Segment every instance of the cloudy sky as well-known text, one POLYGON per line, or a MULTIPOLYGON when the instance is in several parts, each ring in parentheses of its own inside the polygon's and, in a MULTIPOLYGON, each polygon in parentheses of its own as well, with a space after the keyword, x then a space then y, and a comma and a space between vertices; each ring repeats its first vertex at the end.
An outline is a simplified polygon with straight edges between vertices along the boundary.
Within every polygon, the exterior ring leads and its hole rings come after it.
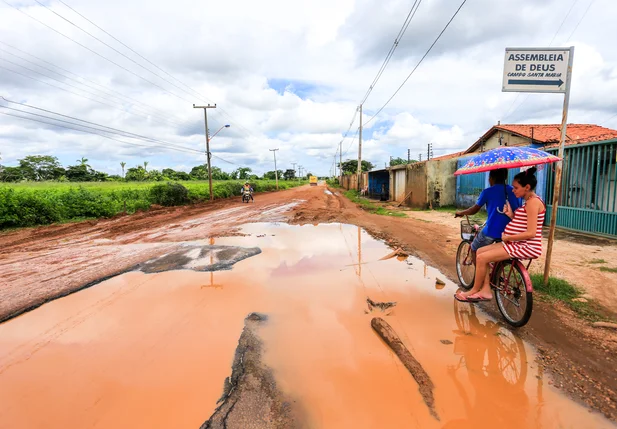
MULTIPOLYGON (((0 153, 3 165, 14 165, 22 156, 51 153, 67 165, 84 156, 98 170, 119 174, 121 160, 132 166, 148 161, 151 169, 173 168, 188 171, 205 160, 203 110, 193 109, 192 104, 216 103, 218 108, 209 110, 209 128, 213 133, 226 123, 232 125, 212 139, 213 164, 229 171, 245 165, 260 173, 273 169, 271 148, 277 148, 279 169, 291 168, 293 162, 318 175, 330 174, 336 149, 415 1, 319 0, 304 1, 266 0, 257 2, 248 0, 151 2, 143 0, 1 0, 0 5, 0 97, 48 111, 37 110, 0 99, 0 153), (109 138, 51 125, 51 123, 105 135, 109 138), (113 128, 102 134, 100 125, 113 128), (76 127, 75 122, 92 128, 76 127)), ((420 0, 418 9, 380 80, 364 104, 364 158, 381 167, 392 156, 406 157, 409 148, 414 159, 433 141, 435 157, 467 147, 495 123, 560 123, 562 95, 501 93, 504 47, 575 46, 570 123, 595 123, 617 129, 617 50, 614 45, 614 17, 617 13, 615 0, 468 0, 436 46, 388 106, 371 119, 407 77, 463 0, 420 0)), ((343 159, 357 157, 357 117, 343 145, 343 159)))

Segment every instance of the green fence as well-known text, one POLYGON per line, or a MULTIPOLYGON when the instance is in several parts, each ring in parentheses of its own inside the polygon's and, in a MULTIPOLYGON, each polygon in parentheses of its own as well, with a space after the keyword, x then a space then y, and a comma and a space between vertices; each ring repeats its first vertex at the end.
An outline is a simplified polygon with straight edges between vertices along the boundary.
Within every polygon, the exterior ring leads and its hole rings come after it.
MULTIPOLYGON (((566 147, 564 153, 564 163, 557 222, 557 226, 572 230, 601 235, 617 237, 617 139, 607 141, 566 147)), ((552 203, 555 173, 551 169, 547 176, 546 187, 547 202, 552 203)), ((547 225, 550 221, 550 216, 552 205, 549 205, 546 219, 547 225)), ((548 151, 556 155, 558 149, 552 149, 548 151)))

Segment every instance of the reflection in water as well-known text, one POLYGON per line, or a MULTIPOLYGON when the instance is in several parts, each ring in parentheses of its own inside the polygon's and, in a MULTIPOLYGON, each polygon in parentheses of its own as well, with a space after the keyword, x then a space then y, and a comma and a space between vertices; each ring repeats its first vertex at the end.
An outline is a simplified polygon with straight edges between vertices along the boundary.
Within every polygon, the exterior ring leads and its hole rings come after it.
MULTIPOLYGON (((210 284, 208 285, 201 285, 200 289, 201 288, 207 288, 222 289, 223 285, 218 284, 214 284, 214 271, 210 271, 210 284)), ((209 242, 211 246, 215 244, 215 240, 214 237, 210 237, 209 242)), ((214 261, 213 260, 213 252, 210 252, 210 265, 213 265, 214 261)))
POLYGON ((490 320, 481 323, 473 306, 454 301, 454 314, 458 328, 455 332, 454 353, 461 356, 458 365, 449 367, 448 372, 454 383, 463 403, 467 418, 449 421, 443 428, 490 427, 537 427, 527 419, 528 415, 529 401, 525 388, 528 368, 526 351, 522 340, 504 327, 490 320), (475 397, 470 398, 468 387, 473 387, 475 397), (467 381, 462 376, 461 367, 466 369, 467 381))

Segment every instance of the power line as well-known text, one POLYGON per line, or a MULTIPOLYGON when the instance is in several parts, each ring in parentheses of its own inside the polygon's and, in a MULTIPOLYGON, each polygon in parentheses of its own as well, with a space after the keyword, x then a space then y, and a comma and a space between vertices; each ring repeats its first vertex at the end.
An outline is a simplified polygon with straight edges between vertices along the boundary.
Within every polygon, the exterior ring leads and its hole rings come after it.
POLYGON ((5 0, 2 0, 5 4, 14 9, 25 15, 58 34, 78 45, 101 58, 111 63, 133 75, 158 88, 162 90, 166 93, 183 100, 189 102, 189 100, 182 97, 168 90, 154 82, 136 73, 112 60, 99 53, 83 44, 68 36, 36 18, 19 8, 9 3, 5 0))
MULTIPOLYGON (((119 134, 125 137, 136 138, 148 141, 157 142, 182 149, 192 150, 195 151, 194 149, 169 142, 163 140, 157 139, 134 133, 103 125, 93 122, 77 118, 69 115, 65 115, 60 113, 30 105, 13 101, 0 96, 0 98, 9 103, 15 104, 62 117, 92 125, 101 128, 105 128, 105 130, 94 129, 104 132, 119 134)), ((81 126, 85 128, 93 128, 75 123, 30 112, 12 108, 5 106, 0 106, 0 107, 32 115, 46 118, 75 125, 81 126)))
MULTIPOLYGON (((71 127, 61 125, 36 119, 23 116, 15 115, 10 113, 0 112, 0 114, 40 123, 41 123, 57 127, 94 135, 95 135, 112 140, 125 144, 137 146, 144 147, 152 149, 154 147, 146 145, 133 142, 129 142, 121 140, 102 134, 90 131, 83 130, 71 127)), ((171 150, 176 150, 186 152, 203 154, 203 152, 195 150, 188 150, 170 147, 162 147, 171 150)))
MULTIPOLYGON (((530 94, 527 94, 522 102, 513 110, 514 105, 522 93, 518 93, 510 107, 506 113, 504 119, 508 118, 512 114, 516 112, 527 100, 530 96, 530 94), (512 112, 509 111, 512 110, 512 112)), ((556 37, 575 6, 579 0, 574 0, 568 12, 562 21, 559 27, 555 33, 548 47, 552 46, 552 45, 556 37)), ((595 0, 591 0, 586 10, 566 41, 566 43, 568 42, 577 30, 579 26, 585 17, 595 0)))
POLYGON ((467 0, 463 0, 463 1, 456 11, 442 30, 426 52, 407 77, 399 87, 394 93, 386 102, 364 125, 367 125, 385 108, 398 93, 428 55, 444 33, 463 7, 467 0))
MULTIPOLYGON (((62 84, 86 93, 93 96, 105 99, 113 103, 118 103, 117 101, 104 97, 99 94, 89 91, 74 85, 40 72, 1 57, 0 60, 4 61, 18 67, 20 67, 31 72, 45 77, 49 79, 53 80, 62 84)), ((144 114, 156 117, 157 115, 142 109, 142 114, 144 114)), ((181 124, 163 118, 162 120, 166 121, 172 124, 180 126, 181 124)), ((115 107, 105 103, 108 106, 115 108, 115 107)), ((125 112, 127 110, 121 109, 125 112)))
POLYGON ((583 14, 572 32, 566 41, 566 43, 570 40, 579 27, 581 23, 584 19, 592 6, 596 0, 591 0, 587 8, 583 14))
MULTIPOLYGON (((182 85, 187 88, 195 95, 207 101, 213 102, 185 83, 169 73, 145 57, 123 42, 85 16, 63 1, 61 0, 57 0, 83 19, 98 29, 136 55, 157 69, 181 84, 182 85)), ((250 131, 232 117, 223 109, 219 107, 220 113, 228 118, 237 127, 244 131, 249 136, 255 137, 250 131)), ((189 94, 190 93, 184 90, 185 93, 189 94)), ((218 110, 213 113, 218 114, 218 110)), ((154 74, 151 70, 150 72, 154 74)))
POLYGON ((373 90, 375 86, 381 77, 400 42, 417 11, 420 5, 422 0, 415 0, 402 26, 385 58, 383 63, 374 79, 362 100, 359 104, 364 104, 373 90))
POLYGON ((145 106, 140 108, 152 116, 158 115, 167 121, 178 125, 182 125, 179 123, 166 118, 170 116, 175 116, 167 112, 157 109, 150 105, 139 101, 118 91, 106 87, 63 68, 45 60, 24 51, 0 40, 0 43, 22 53, 76 77, 80 79, 74 78, 58 72, 49 68, 4 49, 0 47, 0 51, 2 51, 21 60, 60 76, 66 79, 71 80, 92 89, 100 92, 110 97, 114 97, 126 104, 126 101, 121 99, 123 98, 133 105, 145 106), (79 79, 83 80, 104 89, 99 89, 80 81, 79 79), (149 109, 153 112, 147 112, 149 109))

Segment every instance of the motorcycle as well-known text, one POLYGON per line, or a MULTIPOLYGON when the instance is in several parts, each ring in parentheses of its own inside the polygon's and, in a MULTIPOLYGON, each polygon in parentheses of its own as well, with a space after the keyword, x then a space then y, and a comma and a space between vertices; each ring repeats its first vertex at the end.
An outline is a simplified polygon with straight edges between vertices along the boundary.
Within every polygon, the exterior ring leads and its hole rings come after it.
POLYGON ((243 190, 242 197, 242 202, 245 203, 249 203, 249 202, 252 198, 252 192, 249 190, 243 190))

